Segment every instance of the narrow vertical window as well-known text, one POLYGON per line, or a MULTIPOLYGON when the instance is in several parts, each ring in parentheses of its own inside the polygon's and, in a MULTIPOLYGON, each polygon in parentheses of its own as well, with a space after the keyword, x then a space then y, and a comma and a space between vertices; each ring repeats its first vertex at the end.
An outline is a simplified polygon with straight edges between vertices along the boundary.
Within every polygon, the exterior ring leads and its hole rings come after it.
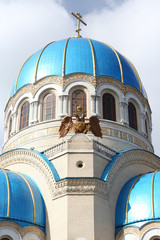
POLYGON ((29 122, 29 102, 28 101, 24 103, 21 108, 20 123, 20 130, 28 126, 29 122))
POLYGON ((112 121, 116 121, 116 117, 115 104, 115 99, 111 94, 107 93, 106 92, 103 96, 103 119, 112 120, 112 121))
POLYGON ((134 129, 137 130, 138 130, 137 125, 137 115, 135 106, 130 102, 129 103, 128 108, 129 122, 129 126, 134 129))
POLYGON ((149 118, 145 119, 145 127, 146 135, 148 138, 148 120, 147 122, 148 119, 149 118))
POLYGON ((51 93, 49 94, 48 94, 44 97, 43 102, 43 113, 42 120, 44 121, 48 120, 55 119, 56 103, 56 98, 55 94, 51 93))
POLYGON ((9 126, 8 137, 12 136, 11 135, 12 127, 12 117, 10 117, 9 122, 9 126))
POLYGON ((77 107, 79 106, 82 106, 82 111, 86 113, 86 95, 84 91, 82 90, 77 90, 73 92, 72 97, 72 115, 75 115, 73 114, 77 111, 77 107))

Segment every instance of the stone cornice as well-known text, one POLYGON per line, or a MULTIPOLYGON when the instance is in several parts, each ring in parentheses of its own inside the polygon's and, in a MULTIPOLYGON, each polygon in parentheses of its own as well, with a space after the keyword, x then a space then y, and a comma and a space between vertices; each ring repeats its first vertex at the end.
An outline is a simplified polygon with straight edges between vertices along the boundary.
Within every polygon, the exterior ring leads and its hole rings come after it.
POLYGON ((49 167, 41 157, 35 153, 29 150, 23 149, 16 149, 5 153, 0 156, 0 167, 2 168, 6 168, 15 164, 19 164, 23 163, 32 166, 38 170, 44 178, 47 183, 49 187, 52 199, 58 198, 67 195, 74 195, 78 194, 85 195, 95 195, 93 194, 100 196, 104 198, 108 198, 107 191, 107 187, 105 182, 99 179, 95 178, 71 178, 61 179, 60 181, 56 182, 55 181, 52 173, 50 168, 49 167))
POLYGON ((66 195, 97 195, 106 199, 108 199, 106 183, 105 182, 95 178, 65 178, 67 179, 63 179, 58 182, 55 183, 55 188, 52 194, 53 199, 54 199, 65 196, 66 195))

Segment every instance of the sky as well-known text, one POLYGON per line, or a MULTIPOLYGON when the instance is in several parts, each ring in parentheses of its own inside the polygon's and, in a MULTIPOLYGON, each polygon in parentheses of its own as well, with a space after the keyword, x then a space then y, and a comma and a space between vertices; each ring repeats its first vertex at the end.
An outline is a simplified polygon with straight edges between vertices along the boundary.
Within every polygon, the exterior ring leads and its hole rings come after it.
POLYGON ((88 26, 81 26, 82 31, 80 35, 110 44, 119 52, 128 58, 133 63, 137 70, 148 95, 150 106, 152 110, 152 121, 153 125, 152 142, 155 149, 155 154, 160 155, 160 149, 159 145, 160 137, 160 108, 158 98, 160 94, 159 74, 160 66, 160 0, 78 0, 0 0, 0 81, 1 85, 0 112, 0 149, 3 144, 4 110, 11 87, 18 74, 19 70, 26 59, 49 42, 59 40, 70 37, 75 36, 76 22, 70 12, 80 12, 88 26))

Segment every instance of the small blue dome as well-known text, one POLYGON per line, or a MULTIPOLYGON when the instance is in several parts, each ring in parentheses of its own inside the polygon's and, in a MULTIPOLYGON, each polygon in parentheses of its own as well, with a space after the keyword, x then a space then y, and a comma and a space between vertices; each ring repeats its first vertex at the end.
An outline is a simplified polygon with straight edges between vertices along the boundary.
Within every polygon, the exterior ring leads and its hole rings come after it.
POLYGON ((17 173, 7 170, 0 169, 0 221, 9 221, 14 222, 18 224, 24 228, 28 226, 34 226, 40 228, 45 233, 45 207, 43 199, 40 192, 38 188, 32 180, 28 176, 17 173))
POLYGON ((33 84, 38 81, 46 77, 55 75, 57 76, 64 77, 70 74, 78 73, 82 73, 91 75, 95 77, 106 76, 113 78, 119 81, 125 85, 129 85, 135 87, 146 98, 146 94, 141 82, 138 74, 132 63, 110 46, 104 43, 89 39, 83 38, 71 38, 63 40, 49 43, 48 45, 34 54, 25 62, 20 70, 17 78, 11 91, 10 96, 11 98, 19 89, 28 84, 33 84))
POLYGON ((115 221, 116 229, 116 233, 123 228, 130 226, 140 228, 144 225, 151 222, 156 221, 160 222, 160 171, 155 172, 146 174, 134 177, 127 182, 122 189, 118 197, 116 208, 115 221))

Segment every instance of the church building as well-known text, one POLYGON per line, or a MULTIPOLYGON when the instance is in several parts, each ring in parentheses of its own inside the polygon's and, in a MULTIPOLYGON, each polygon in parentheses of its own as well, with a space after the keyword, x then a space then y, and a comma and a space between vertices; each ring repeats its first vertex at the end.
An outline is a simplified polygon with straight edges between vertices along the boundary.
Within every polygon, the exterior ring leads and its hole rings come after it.
POLYGON ((129 59, 124 56, 108 44, 80 36, 80 22, 84 24, 79 13, 74 14, 78 20, 77 36, 49 43, 25 61, 18 73, 5 108, 5 132, 4 143, 0 160, 0 240, 160 240, 160 170, 160 158, 154 154, 151 137, 152 127, 151 111, 146 92, 136 69, 129 59), (72 126, 77 121, 75 113, 80 105, 85 116, 85 126, 91 122, 91 116, 96 117, 99 121, 102 137, 95 135, 91 129, 75 132, 75 128, 64 126, 67 134, 61 138, 59 130, 65 116, 71 116, 72 126))

